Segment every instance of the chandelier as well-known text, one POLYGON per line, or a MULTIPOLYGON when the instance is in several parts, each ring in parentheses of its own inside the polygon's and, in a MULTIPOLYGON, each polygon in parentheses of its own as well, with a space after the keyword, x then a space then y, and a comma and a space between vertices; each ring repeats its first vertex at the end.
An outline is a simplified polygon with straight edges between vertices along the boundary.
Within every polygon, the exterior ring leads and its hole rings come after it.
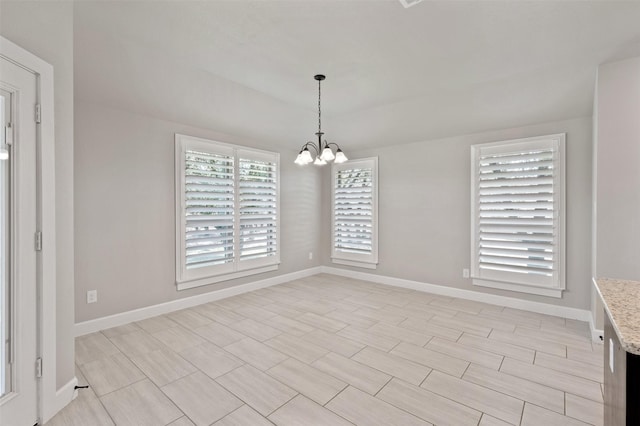
POLYGON ((324 134, 321 130, 321 81, 327 78, 323 75, 319 74, 314 76, 314 79, 318 81, 318 132, 316 134, 318 138, 317 144, 311 141, 306 142, 302 147, 295 161, 296 164, 303 165, 311 163, 318 165, 325 165, 329 161, 335 160, 335 163, 342 163, 347 161, 348 159, 336 143, 328 143, 326 140, 322 141, 322 137, 324 134), (316 155, 314 159, 309 148, 312 148, 316 155), (335 155, 330 146, 335 146, 336 150, 335 155))

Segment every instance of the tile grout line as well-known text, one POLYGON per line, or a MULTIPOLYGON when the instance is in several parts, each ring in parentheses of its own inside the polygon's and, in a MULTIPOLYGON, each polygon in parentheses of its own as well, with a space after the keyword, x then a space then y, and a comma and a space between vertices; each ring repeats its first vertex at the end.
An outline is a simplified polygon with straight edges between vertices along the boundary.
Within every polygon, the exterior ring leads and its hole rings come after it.
MULTIPOLYGON (((443 398, 453 402, 459 405, 461 405, 483 414, 485 413, 478 409, 459 401, 457 401, 447 396, 432 390, 424 388, 417 386, 424 390, 435 394, 443 398)), ((461 378, 457 378, 457 377, 444 372, 439 371, 440 373, 460 380, 464 380, 465 382, 479 386, 491 391, 501 394, 516 400, 522 402, 524 407, 524 404, 527 402, 508 394, 503 393, 487 387, 470 382, 461 378)), ((499 418, 499 419, 504 421, 508 423, 506 420, 499 418)))
MULTIPOLYGON (((99 402, 107 416, 110 418, 114 425, 118 425, 117 424, 113 418, 111 413, 110 413, 105 405, 98 395, 95 392, 91 386, 89 388, 89 389, 94 395, 94 396, 98 402, 99 402)), ((88 380, 85 376, 86 382, 90 385, 88 380)), ((78 367, 79 369, 79 364, 78 367)))
MULTIPOLYGON (((422 388, 422 384, 426 383, 425 382, 431 374, 435 369, 431 369, 427 375, 425 377, 420 383, 417 387, 422 388)), ((377 393, 376 394, 377 396, 377 393)))
MULTIPOLYGON (((557 391, 566 393, 566 391, 550 385, 542 383, 536 382, 532 380, 499 370, 495 370, 503 374, 533 383, 552 389, 557 391)), ((590 398, 583 396, 575 395, 590 401, 594 403, 600 403, 600 401, 595 401, 590 398)), ((584 380, 591 381, 588 379, 584 379, 578 376, 572 376, 584 380)), ((536 364, 535 367, 541 368, 545 368, 547 367, 542 367, 536 364)), ((595 384, 599 384, 598 382, 590 381, 595 384)), ((549 369, 553 372, 557 372, 555 370, 549 369)), ((509 357, 505 357, 505 359, 507 358, 509 357)), ((537 404, 532 404, 535 405, 537 404)))

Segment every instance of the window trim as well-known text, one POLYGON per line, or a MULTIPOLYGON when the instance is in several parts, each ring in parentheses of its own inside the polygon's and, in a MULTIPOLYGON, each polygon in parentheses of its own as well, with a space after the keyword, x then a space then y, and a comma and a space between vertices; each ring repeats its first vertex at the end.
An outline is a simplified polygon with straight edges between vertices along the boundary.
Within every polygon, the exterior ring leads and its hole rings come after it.
POLYGON ((470 201, 471 211, 470 220, 471 224, 470 245, 470 265, 472 284, 476 286, 493 288, 531 294, 560 298, 566 287, 566 133, 556 134, 471 145, 470 201), (557 163, 559 167, 554 170, 553 178, 559 189, 557 197, 554 201, 554 210, 558 209, 557 226, 557 240, 556 245, 558 272, 553 286, 532 283, 501 280, 495 278, 487 279, 480 276, 478 261, 478 234, 477 213, 479 205, 478 194, 476 190, 478 173, 477 169, 478 157, 482 148, 504 147, 505 151, 515 144, 523 145, 523 147, 542 144, 546 142, 554 145, 557 149, 557 163))
POLYGON ((280 219, 281 215, 280 206, 280 157, 279 153, 175 133, 175 140, 175 250, 176 284, 178 291, 262 273, 277 270, 280 263, 280 219), (234 261, 230 263, 228 267, 217 273, 194 273, 188 274, 184 260, 186 251, 185 236, 185 155, 187 148, 198 148, 211 153, 230 155, 234 158, 234 221, 234 261), (256 158, 262 157, 276 160, 276 255, 269 258, 260 258, 245 264, 240 264, 239 249, 239 225, 240 221, 238 213, 239 203, 238 195, 239 187, 239 159, 243 152, 256 158))
POLYGON ((351 160, 344 163, 338 164, 333 163, 331 170, 331 238, 331 259, 332 263, 355 267, 370 269, 376 269, 379 262, 378 255, 378 217, 379 213, 378 192, 378 157, 371 157, 367 158, 351 160), (356 253, 343 253, 336 250, 335 245, 335 214, 334 216, 336 178, 337 171, 360 166, 372 168, 373 183, 372 188, 372 202, 373 206, 372 217, 372 250, 370 255, 360 255, 356 253))

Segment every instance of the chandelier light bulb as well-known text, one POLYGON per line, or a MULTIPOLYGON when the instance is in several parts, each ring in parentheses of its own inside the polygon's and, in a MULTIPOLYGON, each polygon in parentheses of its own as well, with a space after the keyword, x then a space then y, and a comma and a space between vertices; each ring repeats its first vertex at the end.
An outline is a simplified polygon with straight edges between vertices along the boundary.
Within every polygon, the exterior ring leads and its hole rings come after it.
POLYGON ((309 150, 307 149, 309 148, 305 148, 300 155, 301 157, 302 164, 308 164, 314 161, 309 150))
POLYGON ((316 158, 314 162, 314 165, 318 165, 319 166, 327 164, 327 162, 320 156, 316 157, 316 158))
POLYGON ((339 164, 348 161, 348 159, 339 147, 335 155, 335 163, 339 164))
POLYGON ((330 161, 334 160, 335 157, 332 151, 329 147, 330 146, 326 146, 322 152, 321 157, 322 160, 326 161, 330 161))

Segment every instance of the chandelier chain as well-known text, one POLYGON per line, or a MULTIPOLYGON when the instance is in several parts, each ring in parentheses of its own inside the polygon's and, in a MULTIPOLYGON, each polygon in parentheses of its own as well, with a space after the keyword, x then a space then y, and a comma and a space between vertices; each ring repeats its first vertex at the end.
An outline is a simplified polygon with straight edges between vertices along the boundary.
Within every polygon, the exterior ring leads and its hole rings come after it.
POLYGON ((321 130, 321 80, 318 80, 318 93, 319 91, 318 98, 318 131, 320 134, 321 130))

